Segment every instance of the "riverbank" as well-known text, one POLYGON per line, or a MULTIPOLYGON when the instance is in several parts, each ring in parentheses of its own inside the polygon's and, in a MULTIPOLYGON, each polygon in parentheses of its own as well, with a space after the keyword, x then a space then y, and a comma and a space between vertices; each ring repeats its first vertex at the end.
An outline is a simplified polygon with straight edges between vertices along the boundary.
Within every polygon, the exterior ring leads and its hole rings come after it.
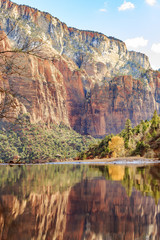
POLYGON ((133 166, 139 165, 137 166, 141 165, 156 164, 160 163, 160 159, 153 158, 153 159, 146 158, 140 157, 120 157, 118 158, 105 158, 101 159, 97 158, 93 159, 77 160, 72 159, 58 160, 36 160, 32 162, 23 162, 19 161, 15 162, 11 161, 8 163, 0 163, 0 165, 26 165, 43 164, 78 164, 99 165, 113 164, 116 165, 135 165, 133 166))
POLYGON ((153 164, 160 163, 160 159, 155 158, 153 159, 146 158, 142 157, 122 157, 118 158, 106 158, 100 159, 96 158, 98 159, 85 160, 81 160, 75 161, 75 160, 72 162, 77 162, 81 164, 87 163, 88 164, 109 164, 126 165, 138 165, 153 164))

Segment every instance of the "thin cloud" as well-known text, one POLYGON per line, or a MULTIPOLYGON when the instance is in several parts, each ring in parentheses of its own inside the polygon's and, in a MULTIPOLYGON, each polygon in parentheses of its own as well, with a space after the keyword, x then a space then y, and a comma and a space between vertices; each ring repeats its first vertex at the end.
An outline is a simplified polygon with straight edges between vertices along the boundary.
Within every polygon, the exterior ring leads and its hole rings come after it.
POLYGON ((135 5, 133 3, 124 1, 124 3, 117 9, 120 11, 125 11, 130 9, 134 9, 135 7, 135 5))
POLYGON ((156 4, 157 0, 146 0, 146 3, 151 6, 154 6, 156 4))
POLYGON ((100 12, 107 12, 107 11, 104 7, 103 9, 99 9, 100 12))
POLYGON ((136 49, 140 47, 146 47, 148 43, 148 40, 146 40, 142 37, 135 37, 137 38, 128 39, 125 41, 127 48, 132 49, 136 49))
POLYGON ((160 43, 156 43, 158 44, 154 43, 151 48, 152 52, 159 54, 160 54, 160 43))
POLYGON ((98 10, 101 12, 107 12, 107 7, 106 9, 107 5, 107 2, 104 2, 104 7, 98 10))

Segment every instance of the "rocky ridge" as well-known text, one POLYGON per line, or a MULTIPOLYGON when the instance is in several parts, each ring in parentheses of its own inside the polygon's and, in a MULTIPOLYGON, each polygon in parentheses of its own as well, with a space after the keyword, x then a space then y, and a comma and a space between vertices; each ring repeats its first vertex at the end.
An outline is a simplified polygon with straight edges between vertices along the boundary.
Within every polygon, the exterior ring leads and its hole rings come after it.
MULTIPOLYGON (((90 134, 94 136, 101 136, 111 132, 116 133, 122 129, 127 118, 130 118, 135 126, 140 120, 151 118, 154 110, 160 111, 160 74, 150 69, 150 64, 147 56, 143 54, 127 50, 125 43, 119 40, 96 32, 84 31, 68 27, 57 19, 48 14, 26 6, 14 4, 8 0, 0 0, 0 6, 1 32, 9 33, 4 40, 8 48, 13 49, 38 49, 39 52, 34 52, 34 56, 28 55, 24 53, 16 53, 16 64, 26 66, 22 74, 13 74, 1 79, 0 86, 8 86, 16 93, 18 105, 16 115, 23 113, 29 113, 32 123, 40 122, 49 124, 54 122, 58 124, 62 122, 83 134, 90 134)), ((6 45, 2 44, 1 49, 6 50, 6 45)))
POLYGON ((31 8, 24 5, 18 5, 13 3, 8 0, 1 0, 1 14, 6 17, 3 20, 3 26, 6 32, 8 32, 16 22, 16 26, 9 36, 14 42, 14 44, 20 47, 31 37, 33 42, 37 32, 39 37, 48 44, 61 55, 69 58, 76 63, 79 68, 83 68, 92 79, 94 81, 101 81, 105 78, 112 77, 119 73, 127 75, 128 69, 123 67, 128 64, 134 63, 147 70, 151 67, 147 56, 141 53, 127 50, 125 43, 112 37, 108 37, 100 33, 88 31, 84 31, 69 27, 64 23, 61 22, 56 18, 47 13, 41 12, 36 9, 31 8))

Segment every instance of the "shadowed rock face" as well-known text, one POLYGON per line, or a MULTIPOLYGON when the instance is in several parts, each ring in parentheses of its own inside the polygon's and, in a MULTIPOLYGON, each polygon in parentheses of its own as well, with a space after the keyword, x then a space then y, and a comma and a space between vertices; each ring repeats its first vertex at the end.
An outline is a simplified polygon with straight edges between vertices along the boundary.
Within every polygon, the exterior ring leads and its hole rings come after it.
POLYGON ((91 134, 95 135, 96 132, 100 137, 106 133, 116 133, 124 128, 124 124, 127 118, 131 119, 133 126, 140 122, 142 118, 145 119, 150 119, 152 116, 152 109, 159 109, 160 91, 159 93, 160 75, 158 72, 156 75, 152 75, 153 79, 147 87, 145 85, 141 80, 136 80, 129 76, 117 77, 112 80, 108 83, 103 86, 95 86, 91 91, 91 97, 88 106, 91 112, 87 112, 87 128, 91 134))
POLYGON ((67 103, 69 111, 69 117, 72 128, 81 133, 86 134, 90 134, 94 136, 103 136, 107 133, 116 133, 123 129, 125 122, 127 118, 131 119, 133 126, 137 124, 143 119, 150 119, 153 114, 153 109, 157 109, 159 112, 160 104, 160 73, 151 71, 149 73, 150 78, 150 82, 148 83, 141 80, 135 79, 131 76, 126 76, 116 77, 104 84, 100 86, 97 84, 91 84, 89 80, 86 76, 86 82, 87 87, 84 89, 83 81, 84 77, 80 72, 74 72, 71 76, 71 72, 63 71, 64 63, 56 61, 58 62, 54 63, 64 77, 66 86, 67 96, 67 103))
POLYGON ((130 240, 141 239, 145 236, 155 240, 160 239, 160 234, 159 230, 160 226, 160 214, 159 209, 160 205, 156 206, 154 200, 150 197, 143 197, 140 192, 133 191, 131 197, 127 195, 124 187, 118 182, 107 181, 103 179, 86 180, 77 184, 72 188, 62 193, 51 193, 49 186, 42 194, 31 193, 24 199, 19 200, 18 198, 12 195, 0 194, 0 239, 6 240, 27 239, 61 239, 65 240, 94 239, 110 239, 114 240, 121 239, 130 240))
MULTIPOLYGON (((150 119, 155 109, 160 113, 160 73, 150 70, 150 65, 148 59, 144 54, 127 51, 125 44, 121 41, 98 33, 69 28, 57 19, 48 14, 26 6, 21 6, 13 3, 8 0, 0 0, 0 8, 1 29, 6 33, 13 29, 0 43, 0 50, 8 50, 14 47, 23 47, 25 43, 31 42, 34 44, 38 39, 45 42, 40 51, 41 58, 20 53, 16 53, 13 58, 16 65, 19 69, 19 73, 7 74, 6 78, 1 68, 0 87, 9 88, 16 94, 18 105, 16 111, 12 114, 17 116, 23 113, 29 113, 32 124, 39 122, 49 124, 62 122, 83 134, 90 134, 94 136, 103 136, 107 133, 118 133, 124 126, 126 119, 130 118, 134 125, 138 124, 142 119, 150 119), (21 20, 16 22, 19 17, 21 20)), ((0 93, 0 101, 4 101, 4 95, 0 93)))

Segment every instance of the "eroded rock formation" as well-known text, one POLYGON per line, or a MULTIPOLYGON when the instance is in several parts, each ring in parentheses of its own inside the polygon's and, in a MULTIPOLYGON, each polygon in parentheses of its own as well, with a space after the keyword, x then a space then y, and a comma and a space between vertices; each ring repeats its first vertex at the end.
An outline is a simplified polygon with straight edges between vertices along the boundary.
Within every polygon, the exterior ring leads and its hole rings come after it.
MULTIPOLYGON (((1 32, 8 34, 0 43, 1 50, 15 49, 34 49, 33 54, 18 52, 10 55, 14 60, 12 66, 17 65, 19 70, 18 74, 14 69, 13 74, 7 73, 4 78, 4 73, 1 68, 0 86, 11 89, 16 94, 17 108, 13 113, 17 116, 23 113, 29 113, 32 124, 39 122, 49 124, 54 123, 58 124, 62 122, 83 134, 90 134, 94 136, 103 136, 108 133, 118 133, 124 126, 126 119, 130 118, 134 125, 138 124, 142 119, 150 119, 155 109, 160 113, 160 73, 150 69, 150 64, 147 56, 141 53, 131 52, 127 50, 125 43, 117 39, 99 33, 69 28, 51 15, 26 6, 17 5, 7 0, 0 0, 0 6, 1 32)), ((4 96, 0 95, 0 101, 4 101, 4 96)))

